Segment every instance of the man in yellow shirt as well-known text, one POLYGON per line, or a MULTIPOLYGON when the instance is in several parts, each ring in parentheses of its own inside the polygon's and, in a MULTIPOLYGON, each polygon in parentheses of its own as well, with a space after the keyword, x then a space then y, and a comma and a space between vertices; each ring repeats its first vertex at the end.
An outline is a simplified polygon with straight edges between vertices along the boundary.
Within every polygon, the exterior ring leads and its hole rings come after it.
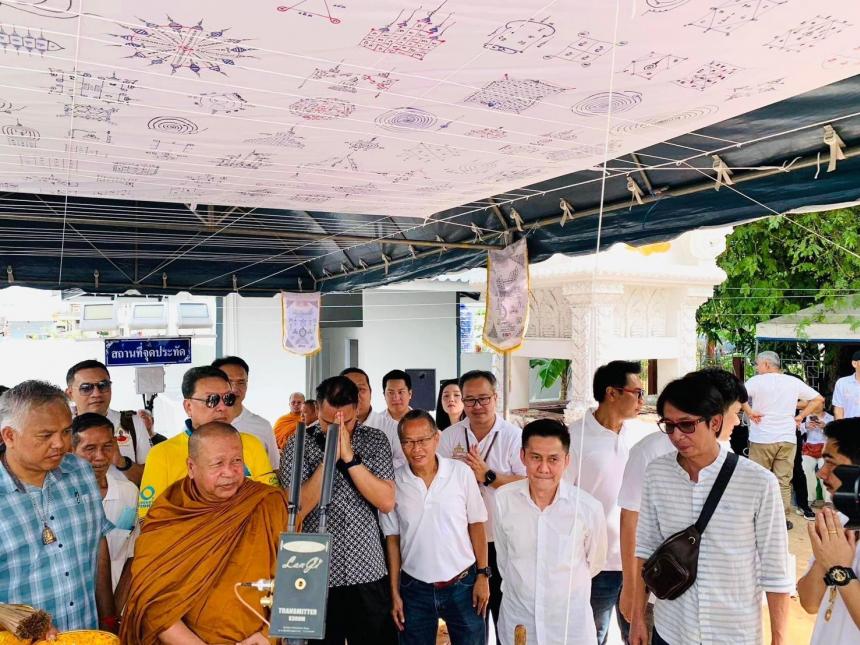
MULTIPOLYGON (((222 370, 208 366, 190 368, 184 375, 182 383, 183 405, 188 416, 185 431, 153 447, 149 453, 141 482, 138 515, 143 519, 158 496, 173 483, 187 476, 188 440, 195 428, 214 421, 230 423, 234 415, 232 408, 236 401, 227 376, 222 370)), ((263 444, 259 439, 251 435, 240 433, 243 450, 245 476, 256 481, 276 486, 278 482, 263 444)))

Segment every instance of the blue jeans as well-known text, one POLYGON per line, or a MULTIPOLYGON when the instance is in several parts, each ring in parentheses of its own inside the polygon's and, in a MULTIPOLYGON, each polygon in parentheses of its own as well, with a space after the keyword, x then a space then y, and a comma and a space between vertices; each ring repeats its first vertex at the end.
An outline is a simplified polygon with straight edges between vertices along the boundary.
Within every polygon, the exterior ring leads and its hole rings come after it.
POLYGON ((443 619, 446 624, 452 645, 486 645, 486 635, 484 619, 478 615, 472 605, 472 593, 476 578, 475 566, 471 566, 468 576, 449 587, 442 589, 437 589, 431 584, 420 581, 401 571, 400 592, 404 607, 405 629, 400 634, 399 641, 401 645, 435 645, 439 618, 443 619))
POLYGON ((616 611, 617 619, 622 638, 625 644, 628 638, 630 626, 617 609, 622 583, 622 571, 602 571, 592 579, 591 596, 591 602, 597 634, 597 645, 606 645, 613 607, 616 611))

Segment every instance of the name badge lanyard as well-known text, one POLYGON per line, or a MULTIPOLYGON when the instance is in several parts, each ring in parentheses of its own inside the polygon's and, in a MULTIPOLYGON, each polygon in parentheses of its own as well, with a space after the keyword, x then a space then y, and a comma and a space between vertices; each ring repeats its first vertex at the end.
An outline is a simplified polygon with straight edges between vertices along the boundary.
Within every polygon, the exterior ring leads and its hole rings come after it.
MULTIPOLYGON (((495 432, 493 437, 486 451, 482 456, 482 460, 486 463, 489 456, 493 447, 498 436, 499 432, 495 432)), ((464 427, 464 433, 467 453, 470 448, 470 444, 468 434, 468 429, 464 427)))

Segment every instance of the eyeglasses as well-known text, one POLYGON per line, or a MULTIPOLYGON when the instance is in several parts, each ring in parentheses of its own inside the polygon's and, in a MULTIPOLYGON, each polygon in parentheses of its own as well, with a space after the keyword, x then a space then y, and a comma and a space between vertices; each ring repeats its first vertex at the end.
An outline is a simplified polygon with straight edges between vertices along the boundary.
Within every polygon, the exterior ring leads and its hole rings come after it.
POLYGON ((488 395, 490 396, 472 397, 463 399, 463 403, 465 407, 474 407, 479 404, 482 408, 488 405, 492 399, 494 395, 488 395))
POLYGON ((78 388, 80 393, 85 395, 89 395, 97 388, 99 392, 109 391, 111 389, 112 381, 107 379, 94 383, 87 382, 79 384, 78 388))
POLYGON ((696 418, 698 419, 676 422, 665 419, 660 419, 657 423, 660 431, 670 436, 676 429, 681 431, 684 434, 690 434, 694 433, 698 424, 703 421, 707 423, 709 420, 704 417, 696 418))
POLYGON ((623 387, 613 386, 613 390, 614 389, 624 392, 630 393, 636 395, 638 399, 645 399, 645 390, 642 388, 627 388, 623 387))
POLYGON ((420 439, 410 440, 401 440, 400 442, 404 449, 407 450, 420 447, 424 448, 428 447, 430 443, 436 435, 436 433, 428 436, 420 439))
POLYGON ((216 408, 222 401, 226 407, 232 407, 236 401, 236 394, 229 392, 223 395, 217 394, 213 394, 207 395, 205 398, 187 397, 191 400, 199 401, 205 403, 206 407, 212 409, 216 408))

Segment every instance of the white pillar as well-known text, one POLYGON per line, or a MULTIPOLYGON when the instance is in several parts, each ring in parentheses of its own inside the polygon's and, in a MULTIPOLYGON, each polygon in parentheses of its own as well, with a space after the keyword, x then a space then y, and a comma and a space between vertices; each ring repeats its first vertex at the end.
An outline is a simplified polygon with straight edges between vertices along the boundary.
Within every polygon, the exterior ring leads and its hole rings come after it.
POLYGON ((571 422, 581 418, 587 409, 595 404, 592 392, 593 374, 599 366, 608 360, 614 331, 616 307, 622 300, 624 288, 618 281, 608 282, 590 280, 569 284, 564 287, 564 295, 571 308, 571 328, 570 355, 572 363, 572 373, 570 399, 565 412, 566 421, 571 422))
POLYGON ((510 378, 509 409, 514 409, 527 408, 530 400, 529 391, 530 378, 529 357, 521 357, 514 353, 510 357, 510 378))

